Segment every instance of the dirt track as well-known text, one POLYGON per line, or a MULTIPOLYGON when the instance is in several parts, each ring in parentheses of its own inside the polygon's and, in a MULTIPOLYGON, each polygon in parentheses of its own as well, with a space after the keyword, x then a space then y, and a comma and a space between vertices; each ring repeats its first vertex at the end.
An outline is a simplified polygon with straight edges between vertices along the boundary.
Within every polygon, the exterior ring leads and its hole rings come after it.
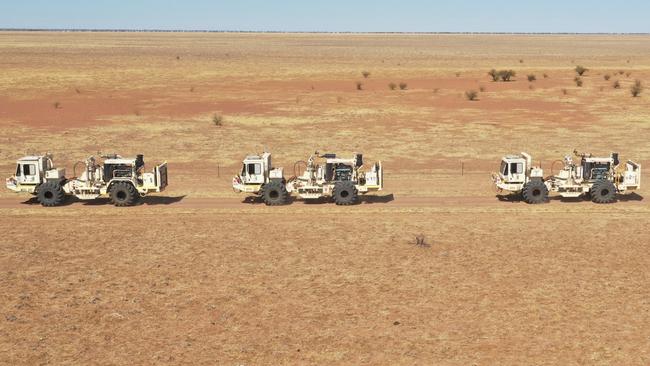
MULTIPOLYGON (((472 197, 404 197, 388 194, 386 195, 376 195, 362 196, 359 204, 348 207, 340 207, 340 209, 362 207, 368 208, 369 206, 388 209, 407 208, 430 208, 434 209, 451 208, 471 210, 477 208, 484 209, 488 208, 499 209, 515 204, 519 206, 528 206, 522 201, 505 196, 499 197, 494 196, 472 197)), ((152 195, 141 200, 138 206, 162 206, 183 209, 222 209, 235 208, 239 209, 256 208, 264 205, 261 201, 248 198, 197 198, 156 196, 152 195)), ((597 205, 585 199, 570 199, 564 200, 559 197, 552 197, 547 204, 529 207, 547 208, 549 204, 555 210, 569 210, 577 205, 582 209, 591 207, 590 211, 604 211, 631 208, 650 208, 650 204, 644 201, 643 197, 637 194, 632 194, 628 196, 621 196, 618 202, 608 205, 597 205)), ((17 198, 0 198, 0 209, 32 207, 40 207, 36 199, 17 198)), ((284 206, 288 208, 295 206, 302 208, 311 207, 315 209, 325 209, 336 206, 332 203, 321 201, 311 201, 295 200, 284 206)), ((65 206, 75 207, 92 206, 111 206, 107 199, 100 199, 96 201, 83 201, 71 199, 65 206)), ((49 208, 41 208, 45 211, 49 208)))

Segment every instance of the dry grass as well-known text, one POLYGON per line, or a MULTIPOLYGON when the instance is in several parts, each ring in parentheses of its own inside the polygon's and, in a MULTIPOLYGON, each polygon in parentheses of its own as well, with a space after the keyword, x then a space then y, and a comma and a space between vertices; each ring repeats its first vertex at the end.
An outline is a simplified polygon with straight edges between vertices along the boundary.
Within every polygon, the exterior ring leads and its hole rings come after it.
MULTIPOLYGON (((585 202, 553 202, 537 207, 496 200, 488 177, 504 153, 527 151, 545 167, 576 147, 603 155, 613 150, 648 166, 650 155, 647 145, 649 110, 642 97, 634 101, 626 91, 598 92, 601 78, 563 96, 573 77, 567 60, 577 59, 596 70, 619 70, 626 59, 634 58, 634 67, 627 66, 640 81, 649 78, 648 36, 533 37, 458 35, 430 36, 338 35, 334 48, 332 35, 216 34, 0 33, 0 51, 7 66, 0 75, 1 127, 0 171, 9 176, 19 155, 47 148, 65 168, 99 149, 129 156, 142 152, 148 164, 168 159, 171 185, 163 196, 232 200, 230 207, 151 204, 117 212, 113 207, 77 204, 52 210, 17 203, 17 208, 0 208, 0 221, 1 359, 8 364, 148 364, 490 364, 648 364, 647 257, 649 200, 622 202, 604 208, 585 202), (287 169, 317 148, 339 153, 363 152, 367 161, 382 160, 386 168, 386 194, 395 193, 395 201, 347 207, 296 203, 278 210, 240 203, 244 196, 234 194, 229 185, 245 154, 262 151, 267 146, 273 153, 274 165, 287 169), (491 84, 489 97, 472 104, 462 98, 492 66, 509 67, 525 54, 531 71, 553 75, 529 93, 527 80, 491 84), (357 92, 349 79, 365 67, 374 71, 363 92, 357 92), (227 128, 215 128, 209 121, 215 110, 227 117, 227 128), (407 93, 392 93, 385 86, 398 79, 410 87, 407 93), (412 245, 414 233, 423 233, 432 247, 425 250, 412 245), (48 232, 43 237, 24 230, 25 221, 48 232), (53 112, 52 101, 59 101, 65 107, 53 112), (459 174, 460 160, 466 162, 464 177, 459 174), (621 131, 602 138, 604 131, 621 131)), ((0 200, 21 201, 3 189, 0 200)))

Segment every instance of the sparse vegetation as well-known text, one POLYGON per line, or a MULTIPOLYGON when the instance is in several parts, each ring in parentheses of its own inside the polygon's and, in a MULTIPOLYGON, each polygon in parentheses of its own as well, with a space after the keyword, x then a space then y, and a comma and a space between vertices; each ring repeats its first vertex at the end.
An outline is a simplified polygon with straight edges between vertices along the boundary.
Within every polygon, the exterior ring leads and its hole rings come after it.
POLYGON ((57 101, 53 103, 54 110, 55 109, 60 109, 61 107, 61 103, 57 101))
POLYGON ((424 234, 419 234, 415 236, 415 240, 414 244, 417 246, 422 247, 428 247, 431 245, 427 243, 426 238, 424 234))
POLYGON ((583 81, 580 77, 576 77, 575 76, 574 81, 576 85, 576 86, 581 87, 583 86, 583 81))
POLYGON ((568 94, 568 90, 565 88, 563 88, 562 91, 563 95, 567 95, 568 94))
POLYGON ((392 82, 388 84, 389 89, 392 90, 396 90, 397 86, 398 85, 393 82, 392 82))
POLYGON ((641 81, 640 80, 636 80, 634 84, 632 86, 630 90, 633 97, 638 97, 641 93, 643 90, 643 86, 641 81))
POLYGON ((534 74, 530 74, 528 75, 527 76, 527 80, 530 82, 536 81, 536 76, 534 74))
POLYGON ((401 82, 399 85, 400 90, 406 90, 408 88, 408 84, 404 82, 401 82))
POLYGON ((489 77, 490 75, 493 81, 495 82, 499 80, 499 72, 495 69, 493 69, 488 72, 489 77))
POLYGON ((543 75, 544 80, 545 79, 549 78, 549 75, 545 73, 543 75))
POLYGON ((363 90, 363 83, 361 82, 356 82, 356 90, 360 91, 363 90))
POLYGON ((367 71, 363 71, 362 74, 362 75, 364 78, 368 78, 371 74, 371 73, 367 71))
POLYGON ((437 94, 439 92, 439 88, 434 88, 433 91, 433 93, 437 94))
POLYGON ((579 75, 577 76, 582 76, 588 71, 589 71, 588 69, 580 65, 578 65, 577 67, 576 65, 575 72, 579 75))
POLYGON ((485 92, 486 88, 484 86, 480 86, 479 89, 480 92, 485 92))
POLYGON ((478 92, 474 90, 470 90, 465 92, 466 99, 470 101, 474 101, 478 100, 478 92))
POLYGON ((461 73, 460 72, 456 72, 455 75, 456 77, 460 77, 461 75, 461 73))
POLYGON ((616 89, 620 89, 621 85, 620 86, 620 81, 616 80, 613 84, 613 88, 616 89))
POLYGON ((215 126, 222 126, 224 122, 224 119, 222 115, 215 113, 213 116, 212 121, 215 126))
POLYGON ((506 82, 511 81, 511 80, 515 75, 516 77, 516 72, 512 70, 502 70, 500 71, 499 72, 499 76, 502 81, 506 82))
POLYGON ((194 86, 193 88, 192 86, 190 89, 190 93, 191 91, 193 93, 195 90, 194 86))
POLYGON ((512 70, 501 70, 497 71, 496 69, 493 69, 488 72, 488 75, 493 79, 491 80, 495 82, 501 80, 505 82, 506 81, 510 81, 512 77, 516 76, 516 72, 512 70))
POLYGON ((81 90, 79 88, 75 88, 75 92, 78 94, 81 94, 81 90))
POLYGON ((621 69, 618 73, 620 74, 618 75, 623 75, 625 72, 622 70, 621 69))
POLYGON ((521 59, 520 58, 519 63, 524 63, 524 61, 525 60, 521 59))
POLYGON ((609 74, 605 74, 603 77, 605 81, 609 81, 611 77, 611 75, 609 74))
POLYGON ((631 72, 626 72, 625 76, 626 74, 626 77, 630 78, 629 77, 631 76, 631 72))

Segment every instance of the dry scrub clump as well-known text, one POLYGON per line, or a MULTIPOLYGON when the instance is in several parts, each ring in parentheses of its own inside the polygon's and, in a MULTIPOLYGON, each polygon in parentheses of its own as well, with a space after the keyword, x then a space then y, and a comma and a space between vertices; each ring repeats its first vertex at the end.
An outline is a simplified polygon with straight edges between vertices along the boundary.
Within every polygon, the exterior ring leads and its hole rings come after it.
POLYGON ((613 88, 616 89, 620 89, 621 85, 620 86, 620 81, 616 80, 613 84, 613 88))
POLYGON ((643 90, 643 86, 641 81, 640 80, 636 80, 634 84, 631 88, 630 91, 633 97, 637 97, 640 95, 643 90))
POLYGON ((401 82, 399 85, 400 90, 406 90, 408 88, 408 84, 404 82, 401 82))
POLYGON ((392 82, 388 84, 389 89, 392 90, 396 90, 397 86, 398 85, 392 82))
POLYGON ((509 81, 513 78, 512 77, 516 76, 516 72, 512 70, 500 70, 498 71, 494 69, 493 69, 488 72, 488 73, 491 77, 494 82, 501 80, 505 82, 509 81))
POLYGON ((581 87, 583 86, 583 81, 580 77, 576 77, 575 76, 574 81, 576 85, 576 86, 581 87))
POLYGON ((213 116, 212 121, 215 126, 222 126, 224 121, 224 117, 219 114, 215 113, 213 116))
POLYGON ((466 99, 470 101, 474 101, 478 100, 478 92, 474 90, 470 90, 465 92, 466 99))
POLYGON ((588 69, 580 65, 578 65, 577 67, 576 65, 575 71, 579 76, 583 76, 588 70, 588 69))
POLYGON ((530 74, 528 75, 527 76, 527 80, 530 82, 536 81, 536 76, 534 74, 530 74))
POLYGON ((421 247, 428 247, 431 245, 427 243, 426 238, 424 234, 419 234, 415 236, 415 245, 421 247))
POLYGON ((356 90, 360 91, 363 90, 363 83, 361 82, 356 82, 356 90))
POLYGON ((605 74, 603 77, 605 81, 609 81, 611 77, 611 75, 609 74, 605 74))
POLYGON ((368 78, 371 74, 371 73, 367 71, 363 71, 362 74, 362 75, 364 78, 368 78))

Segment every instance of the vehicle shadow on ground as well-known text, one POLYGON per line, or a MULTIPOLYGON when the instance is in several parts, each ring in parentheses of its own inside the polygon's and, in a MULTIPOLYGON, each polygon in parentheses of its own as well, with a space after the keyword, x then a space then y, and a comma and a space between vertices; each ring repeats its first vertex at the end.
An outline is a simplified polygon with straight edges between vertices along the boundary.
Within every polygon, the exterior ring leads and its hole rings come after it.
MULTIPOLYGON (((38 197, 33 197, 27 200, 28 201, 21 202, 22 205, 39 206, 41 205, 37 198, 38 197)), ((60 206, 67 206, 71 205, 76 201, 71 199, 70 199, 66 199, 60 206)))
MULTIPOLYGON (((183 195, 183 196, 170 197, 166 196, 148 196, 140 199, 134 206, 149 205, 170 205, 181 201, 187 196, 183 195)), ((91 200, 83 200, 73 197, 69 197, 58 207, 67 206, 74 204, 80 204, 86 206, 97 206, 112 205, 109 198, 99 198, 91 200)), ((26 205, 40 205, 37 198, 33 197, 28 200, 20 203, 26 205)))
POLYGON ((360 199, 360 203, 367 204, 383 203, 387 203, 391 202, 395 200, 394 194, 390 193, 392 194, 382 195, 373 195, 361 196, 360 199))
POLYGON ((140 199, 140 205, 169 205, 177 203, 183 200, 187 195, 183 195, 181 196, 148 196, 140 199))
POLYGON ((632 193, 624 195, 620 195, 618 198, 618 201, 623 202, 642 201, 644 200, 644 197, 640 195, 635 192, 632 193))
MULTIPOLYGON (((316 199, 311 199, 299 200, 295 197, 291 196, 287 198, 287 203, 284 205, 288 205, 296 203, 301 203, 306 205, 310 205, 333 204, 333 200, 329 197, 324 197, 316 199)), ((389 195, 378 196, 372 195, 364 196, 360 196, 358 204, 365 204, 386 203, 394 201, 394 194, 387 194, 389 195)), ((259 205, 264 203, 261 197, 255 196, 248 196, 243 199, 242 203, 248 204, 259 205)))
POLYGON ((506 195, 496 195, 496 197, 499 201, 504 202, 519 203, 524 202, 521 196, 516 194, 508 194, 506 195))

